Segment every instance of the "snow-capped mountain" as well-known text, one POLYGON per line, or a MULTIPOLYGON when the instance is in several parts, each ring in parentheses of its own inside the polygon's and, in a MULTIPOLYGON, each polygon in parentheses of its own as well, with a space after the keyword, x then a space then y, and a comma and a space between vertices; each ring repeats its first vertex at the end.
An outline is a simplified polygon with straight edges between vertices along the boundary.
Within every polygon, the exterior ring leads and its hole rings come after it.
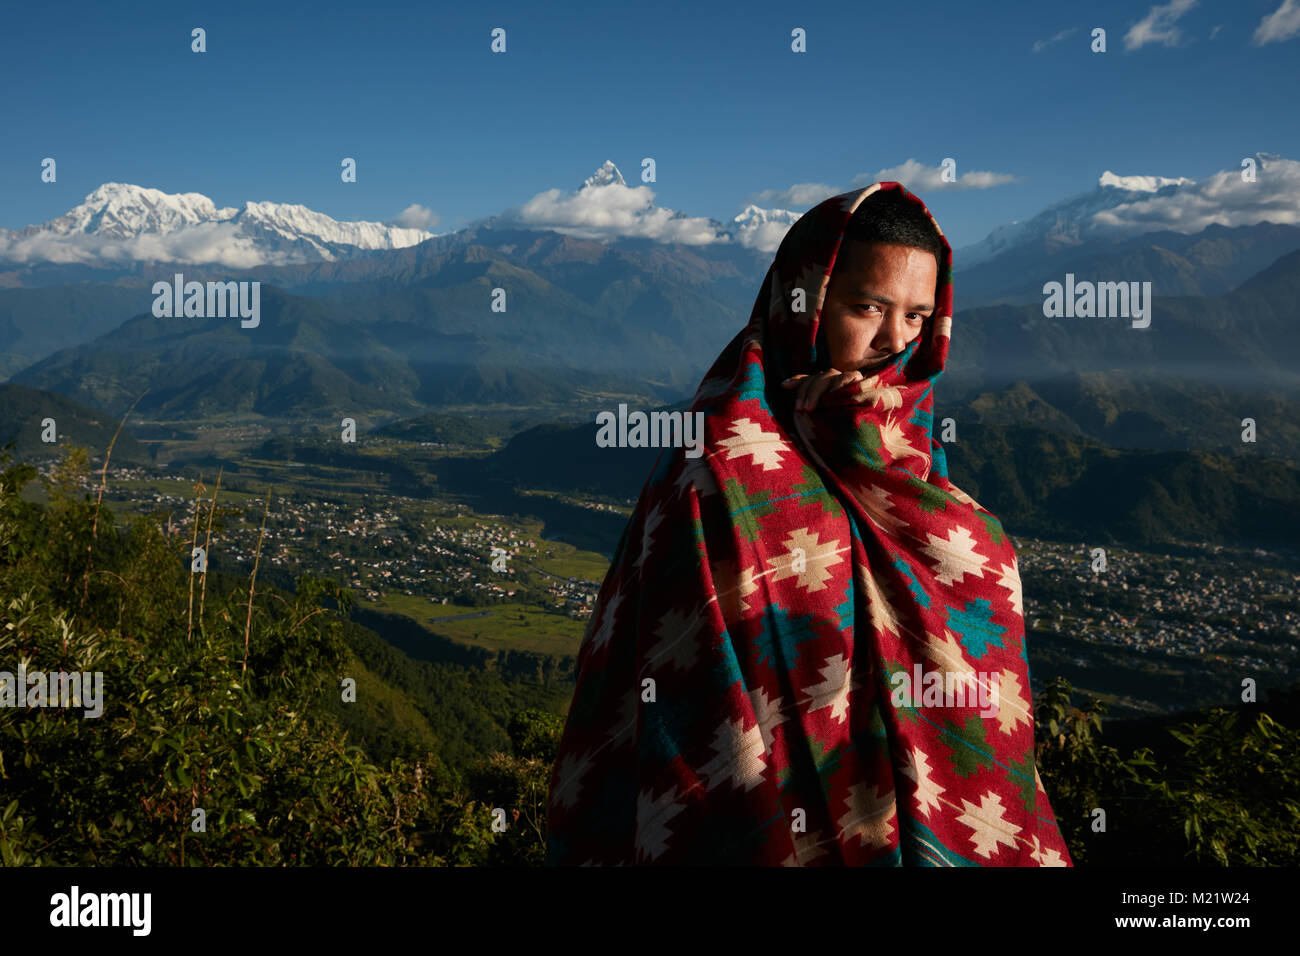
POLYGON ((1099 178, 1097 187, 1091 192, 1074 196, 1050 206, 1025 222, 1014 221, 994 228, 984 240, 954 252, 954 262, 960 270, 994 258, 1012 248, 1032 245, 1050 253, 1066 247, 1080 245, 1092 236, 1095 216, 1125 204, 1157 196, 1171 196, 1183 187, 1195 185, 1195 181, 1187 178, 1172 178, 1156 176, 1120 176, 1106 169, 1099 178))
POLYGON ((301 205, 246 201, 241 207, 217 207, 211 199, 199 193, 168 194, 159 190, 119 183, 106 183, 89 194, 83 202, 55 220, 15 231, 0 230, 0 259, 18 263, 47 262, 94 265, 138 261, 218 264, 240 268, 268 264, 340 260, 364 251, 405 248, 434 237, 434 233, 371 222, 340 222, 301 205))
POLYGON ((59 235, 88 234, 117 239, 127 239, 146 233, 166 235, 188 226, 231 219, 239 211, 234 208, 217 208, 211 199, 198 193, 167 194, 159 190, 116 183, 106 183, 87 196, 83 202, 64 215, 39 226, 29 226, 17 232, 19 238, 48 232, 59 235))
POLYGON ((790 228, 804 213, 781 209, 766 209, 749 203, 746 208, 729 223, 727 230, 740 245, 764 252, 774 252, 790 228))
MULTIPOLYGON (((200 264, 232 269, 287 267, 374 258, 421 244, 437 236, 429 231, 371 222, 340 222, 302 205, 247 201, 238 207, 220 208, 201 193, 174 194, 120 183, 106 183, 65 214, 42 225, 0 232, 0 286, 63 281, 105 271, 128 273, 151 269, 154 264, 200 264)), ((1265 223, 1300 225, 1300 162, 1257 152, 1258 179, 1245 178, 1241 170, 1223 170, 1197 182, 1190 179, 1102 172, 1093 191, 1057 202, 1025 221, 998 226, 979 243, 956 250, 957 270, 996 267, 1022 271, 1027 257, 1051 258, 1094 241, 1110 243, 1154 232, 1196 233, 1213 225, 1231 228, 1265 223)), ((626 180, 613 162, 608 159, 572 189, 546 189, 498 213, 471 222, 443 240, 472 242, 478 230, 550 232, 607 244, 623 240, 695 247, 726 246, 737 252, 769 258, 804 210, 772 209, 751 205, 726 222, 661 205, 655 185, 626 180)))
POLYGON ((329 250, 342 246, 360 250, 400 249, 433 238, 435 234, 423 230, 398 227, 363 221, 340 222, 301 205, 266 202, 246 202, 242 210, 233 217, 248 235, 263 239, 270 243, 280 241, 305 243, 316 248, 323 259, 330 260, 329 250))
POLYGON ((593 174, 584 181, 583 188, 615 184, 626 187, 626 183, 616 165, 611 160, 606 160, 593 174))
POLYGON ((604 243, 625 239, 645 239, 664 244, 675 243, 697 246, 736 242, 739 237, 723 223, 710 217, 699 217, 655 203, 653 188, 647 185, 629 185, 613 161, 607 160, 573 192, 551 189, 537 194, 524 203, 510 207, 497 214, 471 222, 467 229, 548 231, 604 243))

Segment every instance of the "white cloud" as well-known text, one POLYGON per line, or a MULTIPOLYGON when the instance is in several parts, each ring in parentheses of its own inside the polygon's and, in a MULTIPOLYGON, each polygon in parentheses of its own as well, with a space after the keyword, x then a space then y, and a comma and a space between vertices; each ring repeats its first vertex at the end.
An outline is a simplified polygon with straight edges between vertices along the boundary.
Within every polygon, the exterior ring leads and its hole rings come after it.
POLYGON ((1272 42, 1281 42, 1300 35, 1300 3, 1295 0, 1283 0, 1282 5, 1272 13, 1262 19, 1253 36, 1252 41, 1255 45, 1262 45, 1272 42))
POLYGON ((1016 181, 1013 175, 988 171, 974 171, 958 176, 954 182, 943 181, 941 166, 928 167, 910 158, 900 165, 853 177, 852 185, 840 187, 819 183, 796 184, 784 189, 769 189, 751 195, 746 202, 751 204, 737 219, 733 227, 739 245, 767 252, 775 251, 789 228, 802 213, 826 199, 877 182, 898 181, 917 194, 939 191, 988 188, 1016 181))
POLYGON ((1167 5, 1151 7, 1146 16, 1131 27, 1124 39, 1126 50, 1133 50, 1152 43, 1159 43, 1172 47, 1178 46, 1182 38, 1181 30, 1176 24, 1179 19, 1196 5, 1197 0, 1172 0, 1167 5))
POLYGON ((123 239, 80 233, 62 235, 43 230, 24 237, 14 234, 0 235, 0 259, 18 263, 43 262, 62 264, 102 264, 106 262, 126 263, 149 260, 190 264, 206 263, 241 269, 267 265, 279 265, 293 261, 287 255, 264 252, 251 237, 240 234, 236 225, 225 223, 201 223, 167 234, 149 233, 123 239))
POLYGON ((973 171, 958 175, 954 182, 943 181, 942 166, 926 166, 910 158, 901 165, 879 170, 873 175, 862 174, 854 178, 854 187, 885 181, 898 181, 914 193, 972 189, 985 189, 1017 181, 1014 175, 989 171, 973 171))
POLYGON ((747 202, 771 209, 807 210, 828 198, 875 182, 892 181, 901 182, 913 192, 988 188, 1016 181, 1013 175, 983 171, 974 171, 958 176, 955 182, 943 182, 941 166, 928 167, 910 158, 900 165, 879 170, 874 174, 860 174, 853 179, 851 185, 843 187, 817 183, 796 184, 785 189, 769 189, 751 195, 747 202))
POLYGON ((1055 44, 1063 40, 1076 32, 1078 28, 1074 27, 1062 30, 1049 39, 1036 41, 1033 45, 1033 52, 1037 53, 1047 47, 1055 44))
POLYGON ((845 191, 825 184, 806 183, 794 185, 786 189, 778 190, 768 189, 752 195, 749 201, 764 208, 795 209, 809 209, 826 199, 845 191))
POLYGON ((417 204, 412 204, 402 211, 390 224, 403 228, 418 229, 428 231, 439 222, 439 217, 428 208, 417 204))
POLYGON ((1222 171, 1193 184, 1179 186, 1168 195, 1126 203, 1093 215, 1090 231, 1096 236, 1120 237, 1158 230, 1168 230, 1185 234, 1195 233, 1212 224, 1234 227, 1250 225, 1265 221, 1282 224, 1300 225, 1300 162, 1265 153, 1258 153, 1255 158, 1258 166, 1256 183, 1242 182, 1241 169, 1222 171))
POLYGON ((1212 30, 1209 39, 1214 40, 1222 29, 1223 29, 1222 25, 1216 25, 1212 30))
POLYGON ((625 237, 647 238, 658 241, 699 245, 726 240, 717 223, 706 218, 690 217, 654 203, 654 192, 647 186, 629 187, 619 182, 588 184, 573 192, 552 189, 539 193, 521 205, 506 210, 497 219, 497 223, 531 229, 547 229, 584 238, 603 240, 625 237))

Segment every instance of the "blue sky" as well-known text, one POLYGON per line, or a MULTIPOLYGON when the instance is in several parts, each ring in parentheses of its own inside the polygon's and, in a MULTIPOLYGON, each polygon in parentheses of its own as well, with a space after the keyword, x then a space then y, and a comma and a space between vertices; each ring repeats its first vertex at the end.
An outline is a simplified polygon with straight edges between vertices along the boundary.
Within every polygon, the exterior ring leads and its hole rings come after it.
POLYGON ((1294 0, 1050 3, 803 4, 744 2, 700 6, 699 2, 442 5, 375 1, 365 3, 11 4, 0 17, 0 68, 6 104, 0 127, 0 227, 14 229, 61 215, 104 181, 207 194, 221 207, 253 200, 300 203, 339 219, 391 221, 414 203, 433 212, 438 233, 522 203, 548 189, 574 190, 607 158, 635 185, 644 155, 657 161, 654 203, 695 216, 730 219, 750 201, 773 206, 798 200, 797 184, 822 184, 840 192, 911 160, 930 168, 952 156, 959 175, 985 170, 998 185, 939 191, 917 187, 956 247, 975 241, 1001 222, 1027 217, 1061 198, 1093 188, 1101 171, 1202 179, 1260 151, 1300 158, 1294 96, 1300 83, 1300 3, 1294 0), (342 184, 338 164, 347 155, 358 161, 358 182, 342 184), (1090 31, 1106 28, 1108 53, 1090 53, 1090 31), (190 52, 190 29, 207 29, 207 53, 190 52), (58 160, 58 182, 40 182, 40 160, 58 160), (507 53, 488 50, 493 27, 507 30, 507 53), (789 51, 794 27, 806 29, 808 53, 789 51))

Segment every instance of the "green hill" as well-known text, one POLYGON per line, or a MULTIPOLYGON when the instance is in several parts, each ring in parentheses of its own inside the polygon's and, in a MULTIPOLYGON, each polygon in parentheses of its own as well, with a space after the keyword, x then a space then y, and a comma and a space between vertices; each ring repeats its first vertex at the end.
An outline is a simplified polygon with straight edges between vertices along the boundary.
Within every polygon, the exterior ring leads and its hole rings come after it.
MULTIPOLYGON (((1251 444, 1233 458, 1216 452, 1115 449, 1083 434, 1071 434, 1032 426, 966 422, 964 414, 958 425, 957 441, 945 445, 951 480, 997 516, 1012 533, 1049 537, 1067 536, 1148 545, 1194 540, 1228 543, 1291 544, 1300 532, 1300 471, 1285 461, 1263 456, 1272 449, 1251 444)), ((594 423, 578 426, 560 425, 540 426, 515 435, 503 449, 483 459, 448 463, 446 478, 454 487, 486 486, 494 482, 518 487, 581 492, 617 500, 637 499, 662 450, 656 448, 597 448, 594 423)), ((1007 395, 995 418, 1003 422, 1019 415, 1045 425, 1076 424, 1025 388, 1007 395)), ((1241 432, 1238 422, 1224 421, 1225 444, 1241 432)))
POLYGON ((1074 372, 1029 383, 1023 380, 999 389, 983 392, 935 415, 938 420, 950 414, 957 421, 959 434, 966 422, 1005 427, 1030 426, 1096 439, 1112 447, 1176 451, 1208 451, 1251 459, 1265 457, 1300 462, 1300 400, 1293 396, 1234 388, 1221 384, 1166 375, 1095 371, 1074 372), (1255 420, 1255 442, 1242 442, 1243 418, 1255 420))
POLYGON ((148 283, 141 279, 116 282, 70 282, 65 284, 32 288, 0 289, 0 382, 56 351, 82 344, 110 332, 129 317, 138 313, 151 301, 148 283))
POLYGON ((1089 439, 1071 437, 1034 428, 969 425, 962 428, 959 441, 945 447, 951 480, 1000 518, 1006 528, 1028 535, 1151 544, 1193 540, 1221 543, 1293 544, 1300 529, 1300 470, 1283 462, 1264 458, 1231 458, 1216 453, 1115 450, 1089 439))
MULTIPOLYGON (((68 398, 56 392, 12 384, 0 385, 0 447, 13 441, 16 455, 23 457, 54 454, 54 447, 42 441, 44 419, 51 418, 55 421, 58 447, 74 444, 97 450, 107 449, 120 423, 121 414, 126 411, 129 401, 113 416, 68 398)), ((113 460, 118 463, 147 462, 151 458, 146 448, 124 427, 113 449, 113 460)))

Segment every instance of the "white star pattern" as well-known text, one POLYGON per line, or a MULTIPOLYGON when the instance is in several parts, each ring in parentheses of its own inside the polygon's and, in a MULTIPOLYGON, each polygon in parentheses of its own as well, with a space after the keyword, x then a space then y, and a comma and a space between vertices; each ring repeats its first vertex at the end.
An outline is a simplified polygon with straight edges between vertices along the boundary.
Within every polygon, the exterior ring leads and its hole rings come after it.
POLYGON ((795 833, 793 837, 794 853, 783 862, 783 866, 805 866, 829 852, 824 845, 831 840, 819 831, 806 833, 795 833))
POLYGON ((1001 731, 1012 735, 1021 723, 1031 724, 1030 705, 1024 694, 1017 673, 1010 670, 1001 670, 998 683, 998 701, 997 720, 1001 731))
POLYGON ((647 654, 647 662, 657 666, 664 657, 676 669, 688 670, 697 660, 698 639, 705 622, 702 613, 698 610, 687 613, 673 608, 661 617, 655 632, 659 639, 647 654))
POLYGON ((1041 866, 1062 867, 1066 865, 1064 860, 1056 850, 1042 847, 1038 835, 1033 835, 1033 849, 1030 857, 1041 866))
POLYGON ((605 604, 601 615, 600 624, 592 633, 591 641, 592 645, 592 652, 598 651, 613 636, 617 609, 624 599, 621 591, 616 591, 605 604))
POLYGON ((711 563, 716 597, 725 621, 729 624, 740 619, 753 610, 744 599, 748 596, 758 590, 754 568, 747 566, 738 575, 736 571, 737 562, 732 559, 711 563))
POLYGON ((1010 566, 1003 564, 1000 569, 1001 575, 998 580, 999 585, 1010 591, 1010 603, 1018 615, 1023 615, 1022 598, 1022 583, 1018 571, 1018 559, 1014 557, 1010 566))
POLYGON ((823 682, 803 689, 810 703, 806 710, 810 713, 828 707, 832 708, 831 717, 838 722, 846 719, 849 705, 850 677, 850 662, 845 655, 839 654, 826 660, 818 671, 826 678, 823 682))
POLYGON ((939 783, 930 777, 932 769, 928 764, 928 756, 913 744, 906 753, 907 762, 901 771, 917 784, 913 797, 919 813, 928 818, 932 811, 939 808, 941 804, 940 796, 946 791, 939 783))
POLYGON ((716 494, 718 490, 716 480, 711 471, 705 463, 706 454, 699 457, 687 459, 685 464, 674 484, 679 495, 686 493, 693 488, 698 496, 709 494, 716 494))
POLYGON ((674 786, 660 798, 654 799, 652 790, 641 791, 638 795, 636 818, 636 852, 652 861, 667 850, 667 841, 672 835, 667 825, 671 819, 681 813, 685 806, 676 802, 677 790, 674 786))
POLYGON ((766 762, 763 738, 757 725, 744 731, 742 719, 726 720, 716 729, 712 747, 717 756, 700 768, 700 773, 708 777, 707 790, 713 790, 723 783, 729 783, 733 788, 743 786, 747 792, 761 783, 766 762))
POLYGON ((649 554, 652 546, 654 533, 658 526, 662 522, 664 515, 661 503, 656 503, 652 509, 647 513, 643 524, 641 538, 641 552, 633 564, 633 568, 640 568, 649 554))
POLYGON ((857 582, 865 589, 872 628, 877 631, 890 633, 896 637, 900 636, 900 625, 891 599, 892 593, 887 582, 878 579, 860 564, 856 569, 857 582))
POLYGON ((956 820, 972 829, 971 841, 979 855, 990 858, 996 853, 1000 844, 1015 848, 1016 842, 1015 836, 1023 828, 1005 819, 1005 809, 1002 805, 1000 795, 988 790, 981 799, 981 803, 977 805, 963 798, 961 802, 965 810, 956 820))
POLYGON ((939 665, 939 669, 970 677, 974 677, 974 668, 966 659, 963 649, 955 637, 945 627, 943 631, 944 637, 940 639, 928 633, 924 652, 927 657, 939 665))
POLYGON ((895 804, 891 790, 877 792, 877 786, 869 783, 853 784, 849 789, 847 812, 837 820, 841 835, 847 839, 858 838, 862 847, 871 846, 886 848, 890 846, 896 823, 895 804))
POLYGON ((728 449, 726 456, 728 460, 747 455, 765 471, 779 470, 782 465, 782 455, 793 453, 777 432, 765 432, 760 425, 747 418, 740 418, 728 426, 736 437, 720 440, 718 444, 728 449))
POLYGON ((868 516, 880 529, 896 534, 906 530, 907 522, 903 519, 890 513, 895 505, 888 490, 875 482, 864 486, 848 483, 851 491, 862 505, 868 516))
POLYGON ((557 807, 571 807, 576 803, 582 785, 580 781, 592 765, 592 754, 586 753, 579 757, 569 754, 562 759, 557 769, 556 785, 552 795, 553 804, 557 807))
POLYGON ((773 729, 787 719, 782 712, 783 698, 778 697, 773 700, 769 700, 766 690, 760 687, 749 691, 749 695, 757 724, 763 740, 764 749, 766 753, 771 754, 774 737, 773 729))
POLYGON ((623 692, 618 715, 611 730, 606 739, 608 744, 616 748, 623 742, 632 740, 639 715, 640 697, 638 688, 623 692))
POLYGON ((932 558, 937 564, 935 579, 947 585, 957 584, 966 576, 983 577, 983 567, 989 559, 975 551, 976 542, 967 527, 954 527, 949 530, 947 540, 929 532, 926 536, 930 543, 920 549, 932 558))
POLYGON ((829 568, 845 560, 839 553, 850 550, 849 546, 838 548, 838 538, 821 544, 818 535, 806 528, 801 528, 790 533, 785 542, 787 551, 768 560, 768 564, 777 570, 772 580, 776 582, 791 577, 796 577, 798 585, 811 593, 825 589, 827 580, 832 576, 829 568), (802 570, 798 570, 796 548, 803 552, 802 570))

